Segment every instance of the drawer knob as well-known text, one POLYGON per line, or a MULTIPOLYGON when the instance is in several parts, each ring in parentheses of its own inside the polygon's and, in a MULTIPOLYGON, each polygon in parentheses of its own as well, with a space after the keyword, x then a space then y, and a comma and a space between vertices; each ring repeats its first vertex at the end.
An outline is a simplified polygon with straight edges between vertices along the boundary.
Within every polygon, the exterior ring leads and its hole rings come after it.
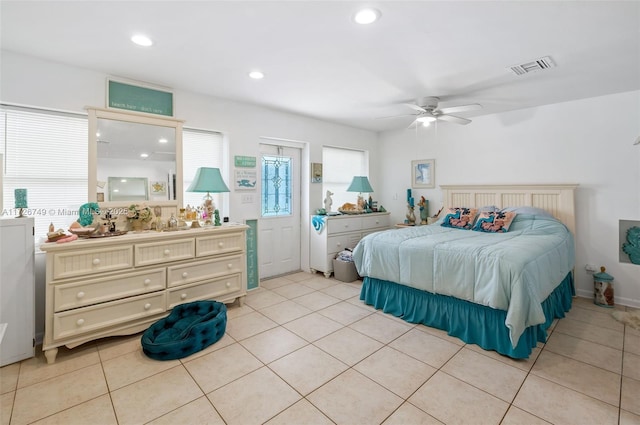
POLYGON ((80 299, 84 297, 85 295, 85 293, 81 291, 77 293, 77 298, 80 299))
POLYGON ((186 299, 187 298, 187 294, 186 293, 182 293, 180 297, 182 300, 186 299))
POLYGON ((347 228, 350 226, 347 224, 345 224, 344 227, 347 228))
POLYGON ((231 287, 231 282, 226 282, 226 286, 227 288, 231 287))
POLYGON ((218 245, 221 249, 224 245, 224 243, 223 242, 219 242, 218 245))
POLYGON ((187 272, 183 272, 182 275, 183 278, 187 278, 188 274, 187 272))
POLYGON ((164 251, 164 255, 168 255, 170 254, 170 250, 169 249, 165 249, 164 251))
POLYGON ((232 263, 228 263, 227 267, 230 269, 234 268, 233 267, 233 264, 232 263))
POLYGON ((375 223, 378 224, 379 224, 379 221, 377 219, 375 223))
POLYGON ((78 319, 76 322, 77 326, 83 326, 85 322, 85 320, 83 319, 78 319))
POLYGON ((145 311, 146 310, 149 310, 151 308, 151 304, 150 303, 146 303, 144 306, 145 311))
POLYGON ((92 264, 94 265, 98 265, 100 264, 100 260, 99 258, 95 258, 94 260, 93 258, 92 264))
POLYGON ((151 283, 151 279, 148 278, 144 280, 144 285, 149 285, 151 283))
POLYGON ((341 245, 341 243, 339 242, 336 244, 339 248, 341 245))

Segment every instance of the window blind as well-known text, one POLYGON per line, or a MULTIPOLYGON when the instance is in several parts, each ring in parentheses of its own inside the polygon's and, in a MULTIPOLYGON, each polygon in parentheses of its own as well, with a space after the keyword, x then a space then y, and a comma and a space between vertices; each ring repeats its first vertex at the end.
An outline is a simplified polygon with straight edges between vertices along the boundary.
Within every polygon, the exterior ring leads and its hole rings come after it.
MULTIPOLYGON (((209 167, 220 168, 223 172, 223 137, 221 133, 203 130, 189 129, 183 128, 183 203, 185 207, 188 205, 192 207, 202 205, 205 194, 201 193, 187 192, 186 190, 194 180, 198 167, 209 167)), ((222 194, 212 194, 216 208, 222 210, 222 194)), ((230 182, 226 181, 227 185, 231 189, 230 182)))
POLYGON ((3 155, 3 217, 12 217, 18 215, 14 208, 14 189, 19 188, 27 189, 28 210, 27 215, 35 217, 35 242, 39 243, 45 240, 50 222, 57 228, 67 229, 71 223, 79 217, 79 207, 87 202, 88 184, 88 168, 87 164, 88 152, 88 121, 85 115, 2 105, 0 109, 0 151, 3 155))
POLYGON ((335 211, 346 202, 355 203, 357 198, 357 193, 352 193, 346 191, 352 181, 354 176, 368 176, 368 157, 367 152, 358 150, 324 146, 323 149, 323 200, 327 190, 335 194, 332 197, 333 203, 332 210, 335 211))

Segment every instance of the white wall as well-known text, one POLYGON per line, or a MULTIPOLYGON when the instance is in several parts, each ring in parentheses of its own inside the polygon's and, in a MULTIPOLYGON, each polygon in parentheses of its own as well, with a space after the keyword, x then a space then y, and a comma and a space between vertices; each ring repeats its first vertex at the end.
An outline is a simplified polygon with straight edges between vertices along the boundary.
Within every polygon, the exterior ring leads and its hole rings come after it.
MULTIPOLYGON (((435 129, 419 129, 418 135, 410 129, 380 133, 380 157, 385 159, 379 194, 380 201, 392 214, 397 223, 404 219, 406 190, 411 182, 410 168, 411 160, 436 158, 436 184, 547 183, 578 183, 576 206, 577 211, 576 250, 576 284, 579 295, 590 297, 593 291, 593 279, 584 269, 586 263, 607 266, 607 272, 614 276, 616 303, 640 307, 640 266, 619 262, 619 219, 640 220, 640 145, 632 145, 640 133, 640 91, 636 91, 474 118, 471 124, 463 126, 446 123, 439 124, 436 136, 435 129)), ((431 215, 443 204, 440 189, 414 191, 416 199, 422 194, 431 201, 430 210, 431 215)))
MULTIPOLYGON (((176 117, 185 121, 185 126, 222 132, 229 143, 227 183, 233 170, 233 159, 234 155, 259 156, 259 138, 264 137, 301 142, 305 144, 302 162, 302 247, 308 247, 309 212, 323 206, 322 184, 310 184, 310 162, 322 162, 322 145, 342 146, 369 151, 371 184, 376 187, 380 180, 377 173, 378 167, 377 137, 376 133, 244 103, 235 102, 176 89, 174 95, 176 117)), ((78 112, 85 112, 86 106, 105 107, 106 73, 72 67, 6 51, 0 51, 0 101, 24 105, 78 112)), ((241 204, 241 197, 246 191, 226 195, 223 215, 227 215, 236 222, 259 217, 259 194, 255 191, 252 204, 241 204)), ((302 268, 308 270, 308 249, 302 249, 302 268)), ((44 282, 37 282, 38 290, 43 289, 44 282)), ((163 84, 156 81, 147 83, 163 84)))

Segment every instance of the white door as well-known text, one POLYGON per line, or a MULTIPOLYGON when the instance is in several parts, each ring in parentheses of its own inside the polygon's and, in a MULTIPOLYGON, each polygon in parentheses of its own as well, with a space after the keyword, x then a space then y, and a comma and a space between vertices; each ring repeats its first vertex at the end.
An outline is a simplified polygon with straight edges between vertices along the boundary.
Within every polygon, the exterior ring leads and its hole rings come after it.
POLYGON ((260 182, 261 206, 261 214, 258 225, 258 244, 259 274, 262 279, 297 271, 301 269, 300 214, 300 198, 301 190, 300 167, 301 149, 267 144, 261 144, 260 182))

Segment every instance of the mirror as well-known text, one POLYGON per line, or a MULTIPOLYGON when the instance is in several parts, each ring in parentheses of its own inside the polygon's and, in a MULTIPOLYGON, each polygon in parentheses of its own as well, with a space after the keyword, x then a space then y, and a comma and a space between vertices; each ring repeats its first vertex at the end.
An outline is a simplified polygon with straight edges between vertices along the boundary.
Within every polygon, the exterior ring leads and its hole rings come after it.
POLYGON ((116 112, 111 110, 89 109, 89 201, 106 201, 106 207, 128 204, 135 202, 145 202, 155 205, 181 205, 182 199, 181 157, 182 147, 182 123, 177 120, 124 112, 116 112))
POLYGON ((132 202, 149 199, 148 186, 148 178, 126 177, 108 177, 108 185, 109 201, 121 201, 132 202))

